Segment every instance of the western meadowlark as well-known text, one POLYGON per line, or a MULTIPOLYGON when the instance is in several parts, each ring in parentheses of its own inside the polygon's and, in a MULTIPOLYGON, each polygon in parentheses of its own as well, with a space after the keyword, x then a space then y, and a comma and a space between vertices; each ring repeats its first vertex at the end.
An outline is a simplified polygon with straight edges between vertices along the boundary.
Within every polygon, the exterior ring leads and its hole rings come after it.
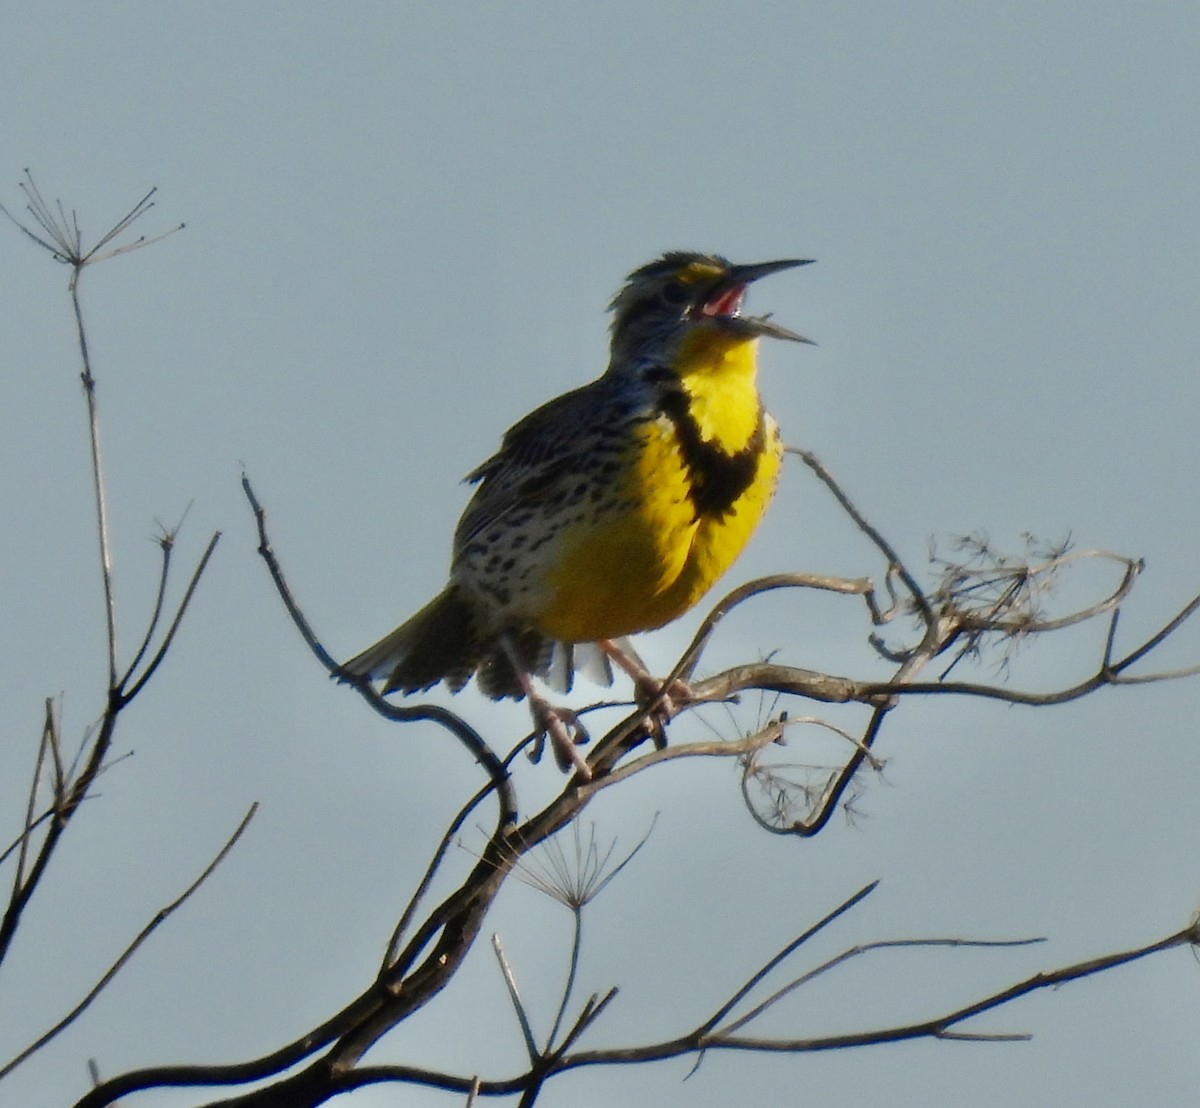
POLYGON ((773 496, 783 453, 777 424, 763 408, 755 380, 758 337, 810 341, 764 317, 744 316, 741 309, 749 283, 807 261, 785 260, 738 266, 717 255, 672 251, 631 273, 611 304, 611 359, 603 376, 540 407, 508 430, 497 453, 465 478, 478 486, 455 531, 449 584, 435 599, 395 630, 341 667, 346 679, 386 678, 385 692, 415 693, 442 681, 455 693, 475 674, 480 690, 494 699, 527 696, 537 725, 551 736, 559 761, 588 771, 574 747, 574 714, 549 705, 532 684, 535 674, 569 688, 575 667, 611 681, 610 657, 642 682, 648 678, 623 636, 665 625, 695 605, 740 554, 773 496))

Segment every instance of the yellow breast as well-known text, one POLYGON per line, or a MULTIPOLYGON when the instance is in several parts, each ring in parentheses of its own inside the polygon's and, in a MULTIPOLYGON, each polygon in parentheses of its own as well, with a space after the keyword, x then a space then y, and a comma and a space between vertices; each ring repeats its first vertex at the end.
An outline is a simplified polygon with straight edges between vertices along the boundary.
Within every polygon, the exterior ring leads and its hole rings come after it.
POLYGON ((783 454, 775 421, 762 410, 755 383, 755 340, 706 330, 679 350, 677 380, 668 383, 659 415, 631 425, 621 473, 614 477, 611 497, 593 519, 581 522, 564 533, 546 581, 546 604, 535 619, 536 628, 556 640, 578 642, 615 637, 661 626, 692 608, 736 559, 760 521, 773 494, 783 454))

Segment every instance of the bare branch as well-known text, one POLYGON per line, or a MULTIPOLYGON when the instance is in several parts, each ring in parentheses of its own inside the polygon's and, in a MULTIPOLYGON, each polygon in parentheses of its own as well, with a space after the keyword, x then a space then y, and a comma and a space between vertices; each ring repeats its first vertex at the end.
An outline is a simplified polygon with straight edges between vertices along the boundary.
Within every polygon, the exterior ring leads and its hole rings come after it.
POLYGON ((1133 949, 1092 959, 1036 974, 940 1017, 880 1031, 830 1037, 823 1040, 760 1040, 731 1037, 719 1042, 706 1043, 705 1046, 729 1046, 745 1049, 776 1051, 831 1049, 839 1045, 847 1046, 891 1042, 920 1037, 960 1037, 965 1033, 959 1032, 949 1035, 950 1029, 962 1022, 1036 991, 1052 988, 1114 968, 1180 945, 1196 945, 1200 938, 1194 922, 1185 928, 1167 937, 1133 949))
MULTIPOLYGON (((23 831, 19 838, 19 852, 15 869, 11 900, 15 901, 19 897, 24 881, 26 864, 31 836, 38 819, 35 815, 38 794, 48 751, 58 748, 55 739, 55 725, 52 700, 47 698, 45 704, 45 716, 27 800, 23 831)), ((56 800, 59 794, 56 788, 55 793, 56 800)))
POLYGON ((830 472, 813 452, 789 446, 784 450, 798 457, 827 487, 842 508, 882 554, 887 563, 889 570, 902 580, 928 631, 932 631, 935 621, 935 616, 928 598, 894 548, 866 518, 836 481, 830 472))
POLYGON ((556 1053, 557 1058, 561 1056, 565 1050, 572 1046, 587 1029, 598 1020, 602 1013, 616 997, 620 993, 616 987, 612 987, 600 998, 593 994, 584 1006, 576 1022, 568 1031, 564 1038, 563 1043, 556 1053))
POLYGON ((93 988, 56 1024, 0 1068, 1 1080, 54 1038, 79 1017, 114 978, 155 930, 163 923, 197 891, 229 853, 248 826, 259 806, 254 802, 233 833, 196 879, 176 898, 157 912, 107 970, 93 988))
MULTIPOLYGON (((496 787, 490 781, 475 793, 459 811, 446 829, 417 887, 409 901, 389 941, 380 971, 381 976, 391 969, 401 944, 424 897, 448 850, 449 846, 471 813, 496 787)), ((509 822, 506 816, 502 816, 502 822, 509 822)))
POLYGON ((675 1039, 638 1047, 581 1052, 562 1058, 559 1069, 564 1070, 584 1065, 633 1063, 664 1059, 712 1049, 730 1049, 763 1053, 802 1053, 842 1049, 924 1038, 1007 1041, 1015 1037, 1010 1035, 980 1035, 954 1030, 958 1024, 982 1013, 1002 1006, 1030 993, 1084 978, 1180 945, 1198 945, 1200 934, 1196 922, 1192 921, 1183 930, 1140 947, 1039 973, 941 1016, 908 1024, 848 1034, 791 1039, 774 1039, 729 1035, 713 1030, 711 1018, 691 1033, 675 1039))
POLYGON ((492 946, 503 976, 510 999, 519 1022, 530 1061, 536 1063, 540 1057, 540 1052, 523 1002, 521 998, 512 969, 505 955, 498 934, 492 934, 492 946))
MULTIPOLYGON (((221 531, 213 534, 194 571, 170 625, 158 649, 142 674, 130 688, 120 692, 120 702, 122 706, 131 702, 146 685, 168 653, 201 578, 221 536, 221 531)), ((126 676, 133 672, 132 668, 126 676)))
POLYGON ((69 218, 61 201, 57 202, 57 213, 46 202, 27 168, 19 186, 27 199, 27 210, 44 233, 44 238, 31 230, 0 204, 0 211, 28 237, 59 261, 72 266, 69 287, 83 369, 81 375, 88 415, 90 450, 105 613, 108 657, 108 689, 117 688, 116 617, 107 508, 101 454, 95 378, 92 368, 79 293, 79 279, 86 266, 146 245, 165 236, 150 240, 141 239, 106 252, 101 252, 151 208, 153 188, 123 217, 98 239, 94 246, 85 251, 78 221, 73 211, 69 218))
POLYGON ((397 706, 384 699, 365 678, 348 678, 317 637, 291 591, 270 542, 266 528, 266 511, 257 497, 247 475, 243 473, 241 481, 244 493, 255 517, 259 542, 258 552, 266 564, 276 589, 292 621, 311 651, 331 675, 351 685, 379 715, 396 722, 428 721, 437 723, 448 730, 463 744, 490 776, 500 804, 509 822, 516 820, 515 797, 506 767, 479 734, 454 712, 434 704, 397 706))
POLYGON ((546 1039, 546 1050, 551 1051, 555 1049, 557 1038, 575 987, 582 948, 583 920, 582 904, 573 910, 572 931, 572 941, 568 961, 568 968, 560 999, 550 1031, 546 1039))
MULTIPOLYGON (((669 688, 673 682, 690 676, 701 654, 719 623, 739 605, 766 592, 782 588, 808 588, 864 596, 873 599, 873 588, 869 580, 864 578, 848 579, 819 574, 789 573, 760 578, 734 589, 720 600, 708 614, 664 683, 664 688, 669 688)), ((872 600, 872 610, 877 611, 872 600)))
POLYGON ((175 542, 176 532, 164 530, 159 542, 161 554, 160 574, 151 614, 142 640, 132 659, 119 679, 119 687, 126 687, 134 672, 138 668, 150 645, 162 614, 175 542))
POLYGON ((256 496, 247 474, 243 472, 241 479, 242 488, 256 520, 259 543, 258 552, 267 566, 278 593, 284 604, 293 623, 312 652, 326 669, 332 674, 336 674, 340 667, 319 641, 291 592, 270 542, 266 529, 266 511, 256 496))
POLYGON ((859 904, 879 886, 877 880, 863 887, 786 945, 753 974, 707 1019, 696 1029, 699 1035, 706 1036, 763 980, 781 963, 802 945, 844 914, 859 904))
POLYGON ((589 797, 655 765, 683 758, 706 756, 730 756, 743 755, 778 741, 783 733, 784 725, 777 721, 752 734, 736 740, 717 740, 705 742, 696 742, 657 749, 578 786, 581 795, 589 797))
MULTIPOLYGON (((1200 608, 1200 595, 1197 595, 1157 632, 1148 638, 1138 647, 1132 651, 1121 660, 1108 666, 1113 672, 1119 674, 1140 660, 1156 648, 1172 634, 1200 608)), ((1182 675, 1189 675, 1196 672, 1196 667, 1178 671, 1182 675)), ((1113 630, 1115 634, 1116 613, 1114 614, 1113 630)))
POLYGON ((31 820, 26 820, 27 825, 25 830, 9 843, 0 854, 0 864, 2 864, 15 852, 22 849, 29 839, 29 834, 52 817, 54 813, 53 809, 48 809, 43 811, 31 820))
POLYGON ((588 840, 584 842, 578 819, 571 821, 572 855, 568 856, 561 843, 563 832, 556 833, 541 844, 536 857, 532 852, 512 856, 516 879, 566 907, 574 913, 590 904, 633 860, 650 839, 659 818, 656 813, 647 831, 622 860, 610 869, 609 864, 618 842, 615 837, 602 852, 597 841, 595 824, 591 824, 588 840))
POLYGON ((87 338, 78 291, 78 276, 84 263, 81 258, 72 276, 70 291, 77 329, 77 336, 83 368, 81 377, 87 408, 94 494, 105 613, 108 657, 108 688, 116 689, 117 674, 116 667, 116 619, 106 498, 101 452, 96 387, 88 350, 87 338))
POLYGON ((1011 948, 1046 942, 1042 937, 1012 940, 972 940, 963 938, 883 940, 859 944, 829 959, 777 989, 747 1012, 720 1029, 720 1035, 727 1037, 744 1027, 796 990, 828 972, 864 955, 883 950, 924 947, 1011 948))
POLYGON ((26 906, 36 890, 53 856, 59 840, 74 812, 82 801, 102 768, 111 743, 118 712, 111 698, 92 743, 84 768, 73 781, 64 782, 63 790, 54 798, 53 814, 34 859, 29 867, 22 884, 15 886, 0 924, 0 963, 6 957, 26 906))

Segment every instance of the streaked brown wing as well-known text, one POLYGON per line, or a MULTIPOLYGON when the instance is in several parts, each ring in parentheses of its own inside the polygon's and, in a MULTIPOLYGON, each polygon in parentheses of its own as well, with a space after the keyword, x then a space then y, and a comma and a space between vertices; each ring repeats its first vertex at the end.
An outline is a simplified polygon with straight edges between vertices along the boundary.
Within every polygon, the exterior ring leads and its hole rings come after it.
POLYGON ((602 378, 550 401, 525 417, 506 432, 499 451, 469 474, 465 480, 480 483, 455 529, 454 548, 456 555, 479 534, 511 514, 536 506, 554 480, 564 473, 577 469, 591 447, 587 433, 605 406, 609 391, 602 378))

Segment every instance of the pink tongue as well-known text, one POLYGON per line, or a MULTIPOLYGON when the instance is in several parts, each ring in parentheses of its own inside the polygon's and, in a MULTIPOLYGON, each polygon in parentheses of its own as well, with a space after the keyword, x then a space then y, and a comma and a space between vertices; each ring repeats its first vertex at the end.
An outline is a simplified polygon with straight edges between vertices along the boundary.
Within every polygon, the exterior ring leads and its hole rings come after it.
POLYGON ((704 315, 711 316, 732 315, 736 313, 740 307, 745 286, 730 290, 706 303, 702 310, 704 315))

